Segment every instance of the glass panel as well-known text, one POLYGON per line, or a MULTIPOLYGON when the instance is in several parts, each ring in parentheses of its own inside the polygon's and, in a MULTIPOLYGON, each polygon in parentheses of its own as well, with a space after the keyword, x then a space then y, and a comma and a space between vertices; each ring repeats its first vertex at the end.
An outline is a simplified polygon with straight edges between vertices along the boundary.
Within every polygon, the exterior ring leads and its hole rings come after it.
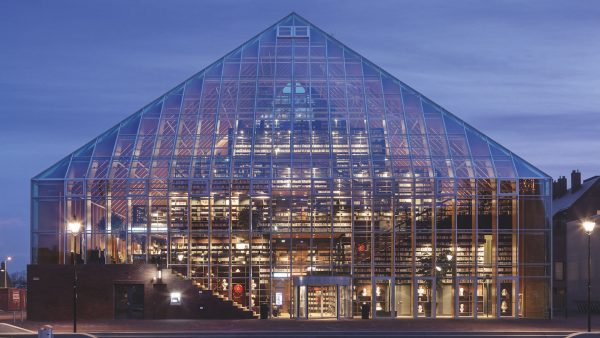
POLYGON ((499 296, 498 296, 500 304, 499 303, 500 315, 502 317, 514 317, 516 313, 516 287, 516 280, 507 279, 505 280, 499 279, 498 283, 499 287, 499 296))
POLYGON ((298 309, 297 318, 306 318, 307 316, 307 311, 306 307, 307 303, 307 286, 305 285, 301 285, 300 287, 299 285, 298 309))
POLYGON ((416 296, 417 304, 416 312, 417 310, 417 316, 420 317, 430 318, 432 315, 432 305, 433 287, 433 283, 431 279, 419 279, 417 282, 416 296))
POLYGON ((458 291, 457 295, 458 303, 458 317, 473 317, 475 312, 474 313, 475 303, 475 289, 473 281, 469 280, 460 280, 458 283, 458 291))
POLYGON ((34 234, 33 239, 33 262, 36 264, 56 264, 60 263, 58 259, 62 259, 63 255, 61 254, 58 234, 34 234))
POLYGON ((351 305, 350 287, 348 286, 340 286, 342 285, 338 286, 340 298, 340 301, 338 305, 339 307, 339 314, 340 318, 350 318, 351 314, 351 305))
POLYGON ((291 15, 234 51, 39 174, 32 183, 32 262, 68 263, 70 251, 78 251, 86 262, 166 264, 199 284, 254 310, 261 304, 270 304, 273 316, 327 317, 336 314, 359 315, 363 303, 371 312, 370 317, 436 317, 459 316, 461 303, 467 317, 501 314, 542 316, 546 313, 550 272, 550 178, 468 125, 297 16, 291 15), (291 286, 291 277, 307 275, 336 275, 356 277, 354 284, 335 290, 344 301, 331 307, 331 286, 304 287, 302 299, 291 286), (81 220, 86 228, 75 241, 64 230, 71 217, 81 220), (311 37, 277 37, 277 28, 284 24, 292 36, 300 23, 311 37), (467 301, 459 302, 457 278, 470 285, 467 301), (513 293, 503 299, 499 278, 508 279, 513 293), (315 302, 312 310, 299 300, 315 302))
POLYGON ((495 286, 491 277, 487 277, 482 279, 478 279, 477 290, 477 314, 478 318, 483 317, 487 318, 496 316, 496 304, 494 295, 495 291, 495 286))
POLYGON ((354 280, 353 305, 353 309, 354 307, 353 314, 355 316, 361 316, 361 307, 366 306, 369 310, 369 314, 371 311, 371 302, 372 286, 370 280, 354 280))
POLYGON ((406 279, 396 279, 395 292, 395 301, 396 317, 412 317, 413 309, 412 310, 413 304, 412 286, 410 280, 406 279))
POLYGON ((437 284, 436 291, 436 317, 448 317, 452 316, 454 312, 453 305, 454 304, 453 297, 454 293, 453 290, 453 286, 450 280, 446 280, 443 282, 437 284))
POLYGON ((308 318, 335 318, 337 315, 337 286, 333 285, 324 285, 322 286, 308 286, 308 318))
MULTIPOLYGON (((273 282, 272 314, 273 317, 291 318, 292 314, 291 309, 292 309, 291 288, 291 279, 278 277, 280 275, 274 275, 273 282)), ((279 271, 275 273, 285 274, 285 272, 279 271)))
POLYGON ((375 303, 375 311, 376 317, 380 318, 391 317, 392 315, 392 285, 391 280, 387 279, 376 279, 374 283, 375 291, 374 289, 375 303))

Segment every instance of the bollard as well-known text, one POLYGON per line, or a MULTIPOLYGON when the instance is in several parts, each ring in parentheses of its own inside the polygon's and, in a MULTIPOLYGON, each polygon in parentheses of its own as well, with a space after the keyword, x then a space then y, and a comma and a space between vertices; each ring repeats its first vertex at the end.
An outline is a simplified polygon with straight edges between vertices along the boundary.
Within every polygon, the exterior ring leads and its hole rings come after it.
POLYGON ((361 309, 361 318, 364 319, 369 319, 370 313, 370 305, 368 304, 362 304, 361 309))
POLYGON ((269 309, 268 304, 263 303, 263 304, 260 305, 260 319, 268 319, 269 315, 269 309))
POLYGON ((53 338, 53 330, 52 326, 48 325, 46 325, 44 326, 38 330, 38 338, 53 338))

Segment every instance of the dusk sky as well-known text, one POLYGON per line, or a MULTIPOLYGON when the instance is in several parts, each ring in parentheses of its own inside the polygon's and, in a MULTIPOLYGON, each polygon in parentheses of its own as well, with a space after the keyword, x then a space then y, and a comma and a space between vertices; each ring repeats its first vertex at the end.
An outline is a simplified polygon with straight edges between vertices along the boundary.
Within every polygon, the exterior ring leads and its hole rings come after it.
POLYGON ((30 178, 288 14, 293 10, 406 83, 553 177, 570 174, 571 169, 581 169, 584 178, 600 174, 600 4, 596 1, 283 1, 113 1, 92 2, 70 1, 15 1, 0 2, 0 172, 0 260, 9 255, 15 257, 9 272, 24 270, 29 260, 30 178))

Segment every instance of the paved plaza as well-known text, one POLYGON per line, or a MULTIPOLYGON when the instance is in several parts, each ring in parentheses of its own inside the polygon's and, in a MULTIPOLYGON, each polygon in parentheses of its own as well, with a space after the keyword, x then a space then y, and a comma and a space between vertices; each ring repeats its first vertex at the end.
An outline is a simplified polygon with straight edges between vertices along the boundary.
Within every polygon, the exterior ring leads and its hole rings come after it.
MULTIPOLYGON (((567 318, 558 318, 551 320, 500 320, 496 319, 478 320, 439 319, 433 320, 362 320, 358 319, 344 320, 304 320, 282 319, 258 320, 123 320, 101 321, 78 321, 78 331, 87 333, 95 337, 138 337, 142 338, 155 337, 237 337, 242 336, 250 338, 261 337, 397 337, 565 337, 586 329, 586 316, 578 315, 567 318)), ((52 325, 56 333, 66 334, 72 332, 72 322, 68 321, 48 323, 29 321, 20 321, 18 315, 14 327, 12 314, 4 313, 0 315, 0 321, 9 325, 0 325, 0 337, 23 336, 30 335, 46 324, 52 325)), ((600 316, 594 316, 592 326, 600 330, 600 316)))

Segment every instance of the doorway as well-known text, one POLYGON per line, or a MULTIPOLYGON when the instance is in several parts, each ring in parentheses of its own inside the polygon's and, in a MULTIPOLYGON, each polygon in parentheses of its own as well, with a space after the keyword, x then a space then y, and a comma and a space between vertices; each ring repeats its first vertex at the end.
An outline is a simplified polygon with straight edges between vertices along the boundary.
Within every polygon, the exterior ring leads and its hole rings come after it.
POLYGON ((337 318, 337 285, 321 285, 319 286, 308 286, 308 319, 325 318, 337 318))
POLYGON ((295 309, 294 314, 297 319, 349 318, 351 314, 351 299, 350 292, 351 278, 340 276, 302 276, 293 278, 294 288, 294 297, 296 301, 293 302, 295 309))
POLYGON ((144 315, 144 284, 115 284, 114 300, 115 308, 115 319, 143 319, 144 315))

